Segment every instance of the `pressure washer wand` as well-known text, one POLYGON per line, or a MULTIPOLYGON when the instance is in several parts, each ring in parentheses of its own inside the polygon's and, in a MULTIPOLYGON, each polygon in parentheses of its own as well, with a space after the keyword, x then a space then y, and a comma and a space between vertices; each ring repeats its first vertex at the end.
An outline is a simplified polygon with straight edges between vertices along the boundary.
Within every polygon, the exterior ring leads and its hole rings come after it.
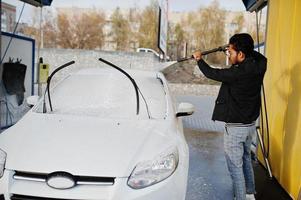
MULTIPOLYGON (((228 44, 226 45, 225 45, 209 50, 201 52, 201 55, 205 56, 203 55, 205 55, 219 51, 226 51, 229 46, 228 44)), ((177 61, 177 62, 181 62, 186 61, 192 59, 193 59, 193 55, 190 57, 182 58, 178 60, 177 61)))

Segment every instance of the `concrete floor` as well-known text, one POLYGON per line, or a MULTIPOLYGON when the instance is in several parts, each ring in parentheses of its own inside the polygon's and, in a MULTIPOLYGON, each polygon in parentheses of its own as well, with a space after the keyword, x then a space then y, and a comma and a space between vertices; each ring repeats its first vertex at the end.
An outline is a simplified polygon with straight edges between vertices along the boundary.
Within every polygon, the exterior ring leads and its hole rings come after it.
MULTIPOLYGON (((224 155, 223 144, 223 130, 224 124, 220 122, 213 122, 211 118, 215 97, 209 96, 178 96, 177 98, 178 102, 187 102, 192 103, 195 107, 195 113, 191 116, 183 118, 185 136, 189 145, 190 153, 190 159, 189 176, 186 200, 233 200, 232 183, 228 172, 224 155)), ((255 162, 253 164, 254 169, 257 195, 256 193, 256 200, 289 200, 291 199, 278 183, 275 179, 269 179, 263 167, 259 163, 255 162)))

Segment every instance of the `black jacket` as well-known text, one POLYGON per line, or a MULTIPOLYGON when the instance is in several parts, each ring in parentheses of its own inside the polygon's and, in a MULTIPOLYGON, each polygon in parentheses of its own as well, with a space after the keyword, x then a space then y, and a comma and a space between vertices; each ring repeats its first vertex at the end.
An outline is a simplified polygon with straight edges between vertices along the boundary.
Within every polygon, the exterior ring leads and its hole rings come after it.
POLYGON ((259 115, 261 103, 261 87, 266 69, 267 59, 258 52, 254 51, 251 57, 246 58, 243 62, 237 65, 233 65, 229 68, 225 69, 216 69, 212 68, 203 60, 198 61, 198 66, 205 76, 211 79, 222 82, 217 99, 216 99, 214 111, 212 116, 212 120, 223 121, 229 123, 242 123, 247 124, 256 120, 259 115))

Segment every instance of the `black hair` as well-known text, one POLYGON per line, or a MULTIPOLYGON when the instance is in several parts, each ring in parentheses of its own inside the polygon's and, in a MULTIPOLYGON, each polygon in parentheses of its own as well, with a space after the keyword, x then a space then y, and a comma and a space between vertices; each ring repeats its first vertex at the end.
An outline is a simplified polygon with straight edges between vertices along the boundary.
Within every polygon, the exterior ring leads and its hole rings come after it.
POLYGON ((247 57, 251 56, 254 48, 254 41, 250 35, 246 33, 240 33, 232 36, 229 41, 229 44, 233 45, 234 51, 235 49, 238 53, 240 51, 244 53, 246 57, 247 57))

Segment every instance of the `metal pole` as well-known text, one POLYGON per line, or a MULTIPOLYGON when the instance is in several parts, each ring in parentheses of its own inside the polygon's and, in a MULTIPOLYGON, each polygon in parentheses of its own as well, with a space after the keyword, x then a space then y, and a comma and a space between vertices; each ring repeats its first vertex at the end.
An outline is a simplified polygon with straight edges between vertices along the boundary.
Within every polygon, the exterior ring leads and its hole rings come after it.
POLYGON ((38 95, 41 96, 42 94, 42 84, 40 82, 40 76, 39 78, 40 72, 40 51, 42 44, 42 19, 43 15, 42 11, 43 7, 41 7, 40 10, 40 18, 39 27, 40 31, 39 36, 38 53, 37 74, 38 91, 38 95))

